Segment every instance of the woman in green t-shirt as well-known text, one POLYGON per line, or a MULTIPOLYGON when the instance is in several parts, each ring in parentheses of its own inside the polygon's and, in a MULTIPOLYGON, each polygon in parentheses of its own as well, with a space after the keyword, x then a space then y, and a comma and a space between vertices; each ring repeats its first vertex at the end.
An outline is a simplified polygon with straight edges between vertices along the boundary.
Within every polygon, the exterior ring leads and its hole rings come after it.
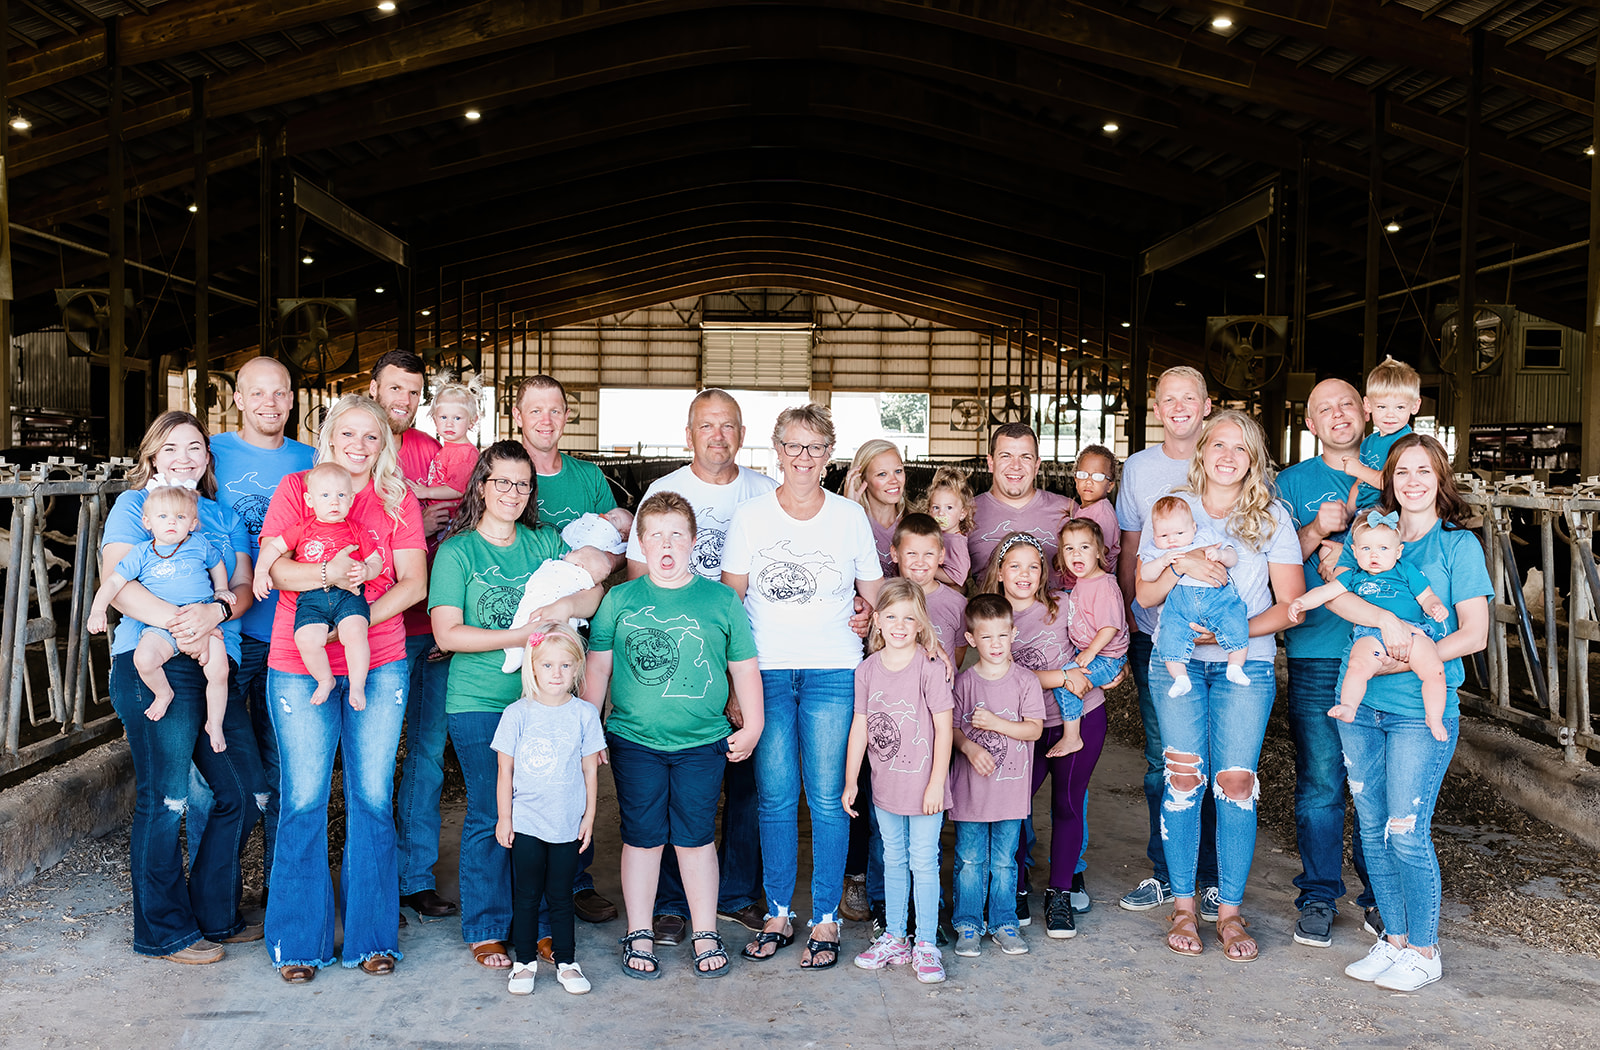
POLYGON ((512 965, 506 947, 512 916, 509 852, 496 842, 498 759, 490 745, 504 707, 520 698, 520 676, 503 672, 504 648, 524 646, 536 625, 594 613, 603 589, 598 585, 537 610, 524 627, 511 628, 527 579, 547 560, 561 557, 568 549, 555 530, 538 522, 533 463, 519 441, 500 441, 483 450, 469 480, 451 532, 437 552, 430 581, 429 606, 435 640, 442 650, 453 653, 446 695, 447 729, 463 771, 468 803, 461 836, 459 877, 463 937, 480 965, 499 970, 512 965))
POLYGON ((719 877, 714 835, 717 806, 727 761, 748 761, 764 725, 763 693, 754 638, 743 605, 732 589, 699 576, 691 569, 696 527, 691 504, 677 492, 657 492, 640 505, 635 524, 649 573, 608 593, 592 623, 583 697, 600 708, 610 687, 612 710, 606 726, 623 839, 621 870, 629 932, 623 939, 622 972, 636 979, 656 979, 660 972, 653 942, 652 920, 663 849, 674 847, 690 909, 696 977, 724 977, 730 960, 715 927, 719 877), (736 697, 737 730, 727 716, 730 684, 736 697))

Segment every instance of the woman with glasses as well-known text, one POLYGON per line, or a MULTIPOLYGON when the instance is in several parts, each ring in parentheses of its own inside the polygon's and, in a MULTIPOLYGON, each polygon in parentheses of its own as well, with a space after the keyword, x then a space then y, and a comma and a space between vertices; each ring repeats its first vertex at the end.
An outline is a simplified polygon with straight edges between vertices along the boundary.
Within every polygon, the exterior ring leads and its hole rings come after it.
POLYGON ((555 529, 539 522, 533 463, 520 441, 500 441, 483 450, 471 475, 450 533, 440 546, 434 562, 428 596, 433 633, 440 649, 453 653, 446 695, 448 733, 463 771, 468 802, 461 835, 459 876, 462 934, 478 964, 496 970, 511 967, 507 946, 512 917, 510 852, 496 842, 498 757, 490 745, 504 709, 520 697, 521 677, 503 672, 506 647, 524 647, 537 625, 593 614, 603 593, 599 584, 533 611, 522 627, 512 627, 527 581, 545 562, 562 557, 569 549, 555 529))
MULTIPOLYGON (((333 962, 338 903, 343 905, 343 963, 374 975, 391 974, 398 959, 398 867, 392 805, 395 760, 404 718, 408 681, 402 612, 422 598, 428 581, 421 507, 405 486, 386 412, 366 396, 346 395, 331 408, 317 440, 317 459, 349 471, 353 496, 346 520, 370 538, 383 563, 378 576, 369 581, 358 551, 348 547, 305 562, 286 554, 274 563, 269 576, 280 592, 268 658, 269 709, 280 753, 280 813, 265 933, 272 960, 284 980, 295 985, 312 981, 317 969, 333 962), (317 701, 318 682, 308 671, 293 637, 299 593, 331 588, 362 589, 370 604, 368 701, 360 710, 352 706, 344 647, 331 631, 326 653, 335 682, 332 693, 317 701), (328 865, 328 805, 335 752, 342 756, 347 819, 340 891, 336 899, 328 865)), ((276 491, 261 527, 264 544, 309 517, 307 473, 287 475, 276 491)))
POLYGON ((811 933, 800 967, 825 970, 838 962, 839 917, 850 822, 841 805, 848 737, 854 714, 854 669, 863 656, 861 642, 849 625, 856 593, 874 604, 883 578, 866 513, 858 503, 824 490, 821 484, 835 437, 828 408, 809 404, 784 410, 775 422, 774 445, 784 482, 775 490, 740 504, 729 527, 722 563, 723 581, 742 597, 755 637, 764 695, 765 729, 754 755, 767 916, 764 929, 742 952, 747 959, 767 959, 795 939, 790 904, 798 873, 798 799, 803 786, 812 822, 811 933))

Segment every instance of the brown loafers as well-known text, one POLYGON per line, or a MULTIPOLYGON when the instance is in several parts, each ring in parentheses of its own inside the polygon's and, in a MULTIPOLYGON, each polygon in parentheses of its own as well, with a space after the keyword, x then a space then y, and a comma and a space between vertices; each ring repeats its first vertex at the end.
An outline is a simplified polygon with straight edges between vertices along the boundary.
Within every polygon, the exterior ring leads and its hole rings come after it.
POLYGON ((174 952, 161 957, 167 960, 186 965, 205 965, 217 962, 224 958, 225 954, 224 948, 219 944, 202 939, 174 952))

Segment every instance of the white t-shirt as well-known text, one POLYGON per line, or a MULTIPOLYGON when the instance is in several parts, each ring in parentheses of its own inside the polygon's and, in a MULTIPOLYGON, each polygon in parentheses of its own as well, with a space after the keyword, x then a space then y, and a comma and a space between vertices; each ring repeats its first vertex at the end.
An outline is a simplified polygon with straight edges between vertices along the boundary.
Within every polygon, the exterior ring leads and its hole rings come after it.
MULTIPOLYGON (((1158 445, 1140 451, 1128 457, 1123 465, 1116 503, 1118 525, 1122 532, 1140 533, 1144 530, 1152 507, 1158 499, 1186 483, 1190 459, 1172 459, 1166 455, 1162 446, 1158 445)), ((1154 635, 1159 615, 1140 606, 1133 595, 1126 595, 1131 601, 1135 630, 1150 636, 1154 635)))
POLYGON ((849 627, 856 582, 883 578, 868 520, 860 504, 826 491, 823 509, 806 522, 786 514, 774 493, 763 494, 738 506, 729 529, 721 563, 723 571, 749 577, 745 600, 762 670, 855 668, 862 659, 862 642, 849 627))
MULTIPOLYGON (((676 492, 690 503, 696 518, 696 539, 690 566, 698 574, 715 582, 720 582, 724 546, 735 508, 747 500, 774 490, 778 483, 772 478, 743 466, 738 467, 738 476, 730 483, 721 485, 710 484, 695 474, 689 464, 651 482, 645 491, 644 499, 660 491, 676 492)), ((642 564, 646 560, 638 539, 637 519, 627 541, 627 559, 642 564)))
POLYGON ((513 757, 512 827, 516 833, 533 836, 547 843, 568 843, 578 838, 587 801, 587 791, 582 766, 583 758, 606 747, 601 721, 595 706, 575 696, 559 706, 550 707, 527 697, 506 706, 490 744, 493 750, 513 757))

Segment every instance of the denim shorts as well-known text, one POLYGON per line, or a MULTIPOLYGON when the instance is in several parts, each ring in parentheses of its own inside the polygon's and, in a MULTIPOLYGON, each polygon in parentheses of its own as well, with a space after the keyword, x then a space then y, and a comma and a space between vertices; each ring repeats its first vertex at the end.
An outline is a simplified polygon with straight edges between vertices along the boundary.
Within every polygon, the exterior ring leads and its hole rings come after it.
POLYGON ((326 590, 317 589, 301 592, 297 600, 294 630, 313 625, 334 627, 346 617, 359 616, 370 620, 370 606, 363 594, 355 594, 341 588, 330 588, 326 590))
MULTIPOLYGON (((1420 630, 1432 640, 1436 642, 1443 637, 1447 629, 1444 625, 1430 619, 1426 618, 1420 621, 1402 621, 1409 625, 1420 630)), ((1351 639, 1352 643, 1357 639, 1364 638, 1382 638, 1382 633, 1379 628, 1360 625, 1354 625, 1351 639)))
POLYGON ((714 841, 717 810, 727 763, 727 744, 725 740, 676 751, 661 751, 608 732, 607 739, 624 845, 647 849, 667 845, 691 848, 708 845, 714 841))
POLYGON ((1099 688, 1104 688, 1122 672, 1128 662, 1126 655, 1111 657, 1100 655, 1094 658, 1087 667, 1082 669, 1092 685, 1099 688))

